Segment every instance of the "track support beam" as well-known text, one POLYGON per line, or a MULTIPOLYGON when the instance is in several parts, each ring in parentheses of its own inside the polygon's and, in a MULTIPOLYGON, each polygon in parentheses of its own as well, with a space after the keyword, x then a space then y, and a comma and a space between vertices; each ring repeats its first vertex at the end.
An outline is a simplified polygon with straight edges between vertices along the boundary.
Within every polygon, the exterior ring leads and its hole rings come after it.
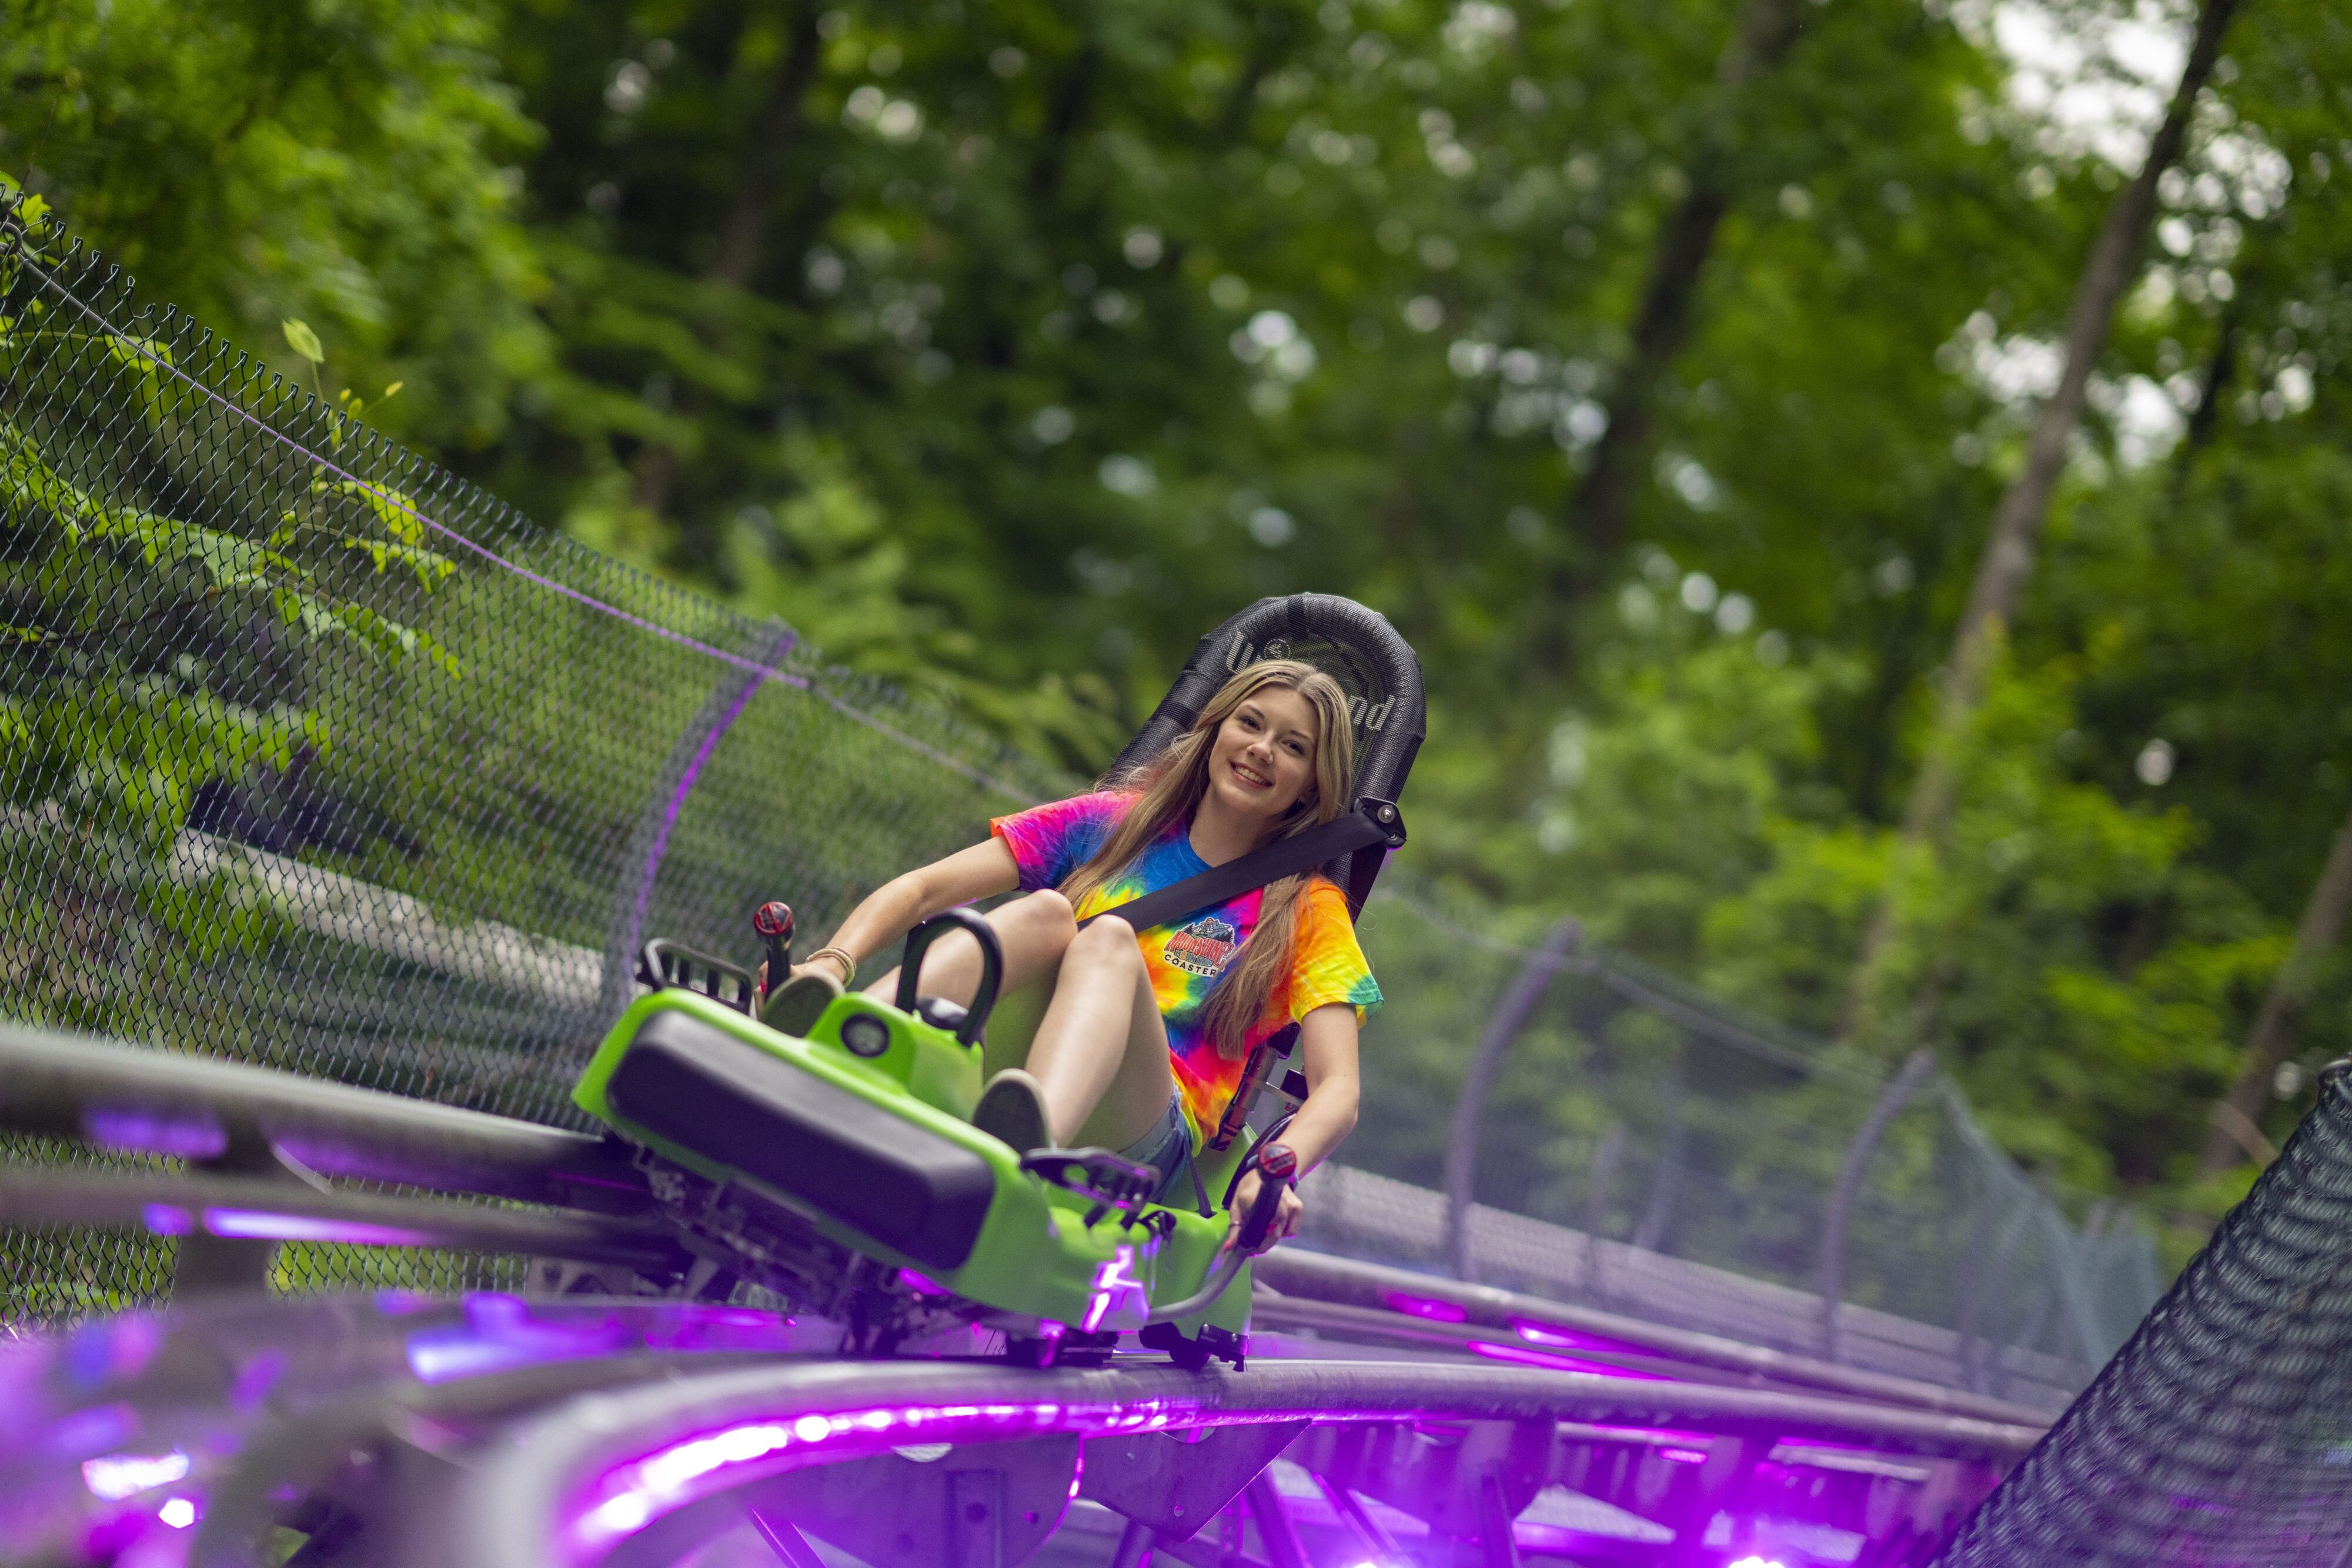
POLYGON ((1146 1525, 1167 1542, 1186 1542, 1229 1504, 1310 1424, 1302 1419, 1212 1429, 1181 1435, 1141 1434, 1092 1439, 1086 1446, 1086 1464, 1079 1493, 1146 1525))
POLYGON ((1032 1555, 1062 1521, 1078 1466, 1078 1440, 1073 1436, 963 1447, 936 1453, 921 1448, 789 1472, 753 1487, 750 1511, 755 1519, 786 1520, 878 1568, 1014 1568, 1032 1555))

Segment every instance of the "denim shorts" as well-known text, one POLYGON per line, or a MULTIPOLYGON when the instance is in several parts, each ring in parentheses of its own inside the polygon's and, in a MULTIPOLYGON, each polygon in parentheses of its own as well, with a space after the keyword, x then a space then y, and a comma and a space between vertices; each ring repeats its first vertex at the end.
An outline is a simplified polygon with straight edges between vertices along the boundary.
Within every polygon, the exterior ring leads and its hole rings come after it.
POLYGON ((1171 1092, 1168 1112, 1162 1119, 1119 1153, 1122 1157, 1160 1172, 1160 1183, 1154 1195, 1154 1201, 1186 1206, 1194 1201, 1192 1134, 1182 1110, 1181 1095, 1171 1092))

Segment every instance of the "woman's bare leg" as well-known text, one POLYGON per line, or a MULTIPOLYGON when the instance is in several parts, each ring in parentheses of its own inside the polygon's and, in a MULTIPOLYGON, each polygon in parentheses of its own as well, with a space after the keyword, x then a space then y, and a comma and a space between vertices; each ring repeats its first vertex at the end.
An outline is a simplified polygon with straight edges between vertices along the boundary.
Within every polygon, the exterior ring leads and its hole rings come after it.
POLYGON ((1145 1134, 1165 1115, 1173 1087, 1166 1033, 1131 927, 1114 915, 1096 920, 1066 944, 1054 993, 1031 1048, 1026 1066, 1043 1090, 1051 1131, 1057 1142, 1123 1148, 1145 1134))
MULTIPOLYGON (((1005 967, 1000 992, 1008 993, 1042 981, 1050 984, 1076 931, 1070 904, 1061 894, 1049 888, 1005 902, 984 917, 998 938, 1005 967)), ((976 994, 982 969, 979 945, 972 936, 959 929, 936 939, 924 957, 920 976, 922 994, 942 997, 967 1006, 976 994)), ((894 1000, 900 971, 894 967, 862 988, 866 994, 886 1001, 894 1000)))

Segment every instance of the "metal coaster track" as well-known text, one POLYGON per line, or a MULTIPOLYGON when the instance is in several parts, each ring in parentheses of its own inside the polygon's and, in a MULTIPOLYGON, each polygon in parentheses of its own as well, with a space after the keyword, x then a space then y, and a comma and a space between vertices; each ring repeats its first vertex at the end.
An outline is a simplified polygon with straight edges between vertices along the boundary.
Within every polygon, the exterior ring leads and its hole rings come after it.
MULTIPOLYGON (((1279 1454, 1357 1510, 1395 1511, 1481 1564, 1517 1562, 1530 1502, 1559 1486, 1648 1527, 1652 1543, 1597 1538, 1614 1562, 1718 1563, 1696 1549, 1715 1517, 1801 1501, 1810 1516, 1868 1538, 1864 1563, 1916 1563, 2040 1436, 2040 1427, 1801 1393, 1418 1358, 1370 1360, 1341 1344, 1283 1343, 1242 1372, 1184 1373, 1147 1357, 1082 1370, 1026 1371, 991 1357, 847 1363, 800 1348, 822 1333, 761 1314, 678 1302, 522 1301, 482 1296, 467 1301, 221 1299, 150 1319, 127 1315, 0 1360, 21 1417, 0 1439, 0 1509, 16 1512, 0 1562, 88 1562, 63 1550, 188 1497, 203 1508, 185 1561, 204 1568, 259 1563, 287 1522, 312 1537, 302 1563, 492 1567, 672 1564, 752 1519, 784 1539, 801 1525, 876 1563, 995 1565, 1022 1562, 1074 1507, 1184 1563, 1198 1530, 1243 1497, 1261 1548, 1278 1568, 1328 1559, 1287 1552, 1299 1529, 1265 1473, 1279 1454), (69 1482, 79 1451, 58 1446, 100 1412, 142 1453, 195 1457, 111 1512, 69 1482), (950 1528, 975 1506, 992 1521, 984 1531, 950 1528)), ((149 1462, 115 1455, 80 1471, 93 1492, 106 1467, 149 1462)), ((1404 1562, 1373 1538, 1373 1561, 1404 1562)))
MULTIPOLYGON (((460 1463, 438 1469, 417 1494, 426 1553, 457 1568, 553 1568, 586 1561, 659 1526, 669 1538, 634 1545, 615 1562, 654 1562, 760 1499, 742 1491, 805 1466, 869 1458, 923 1442, 1057 1448, 1060 1495, 1095 1496, 1147 1526, 1187 1534, 1181 1485, 1237 1495, 1276 1452, 1287 1449, 1354 1492, 1411 1501, 1486 1546, 1486 1562, 1511 1561, 1508 1521, 1535 1492, 1568 1472, 1585 1473, 1606 1439, 1561 1434, 1560 1425, 1706 1433, 1706 1448, 1683 1512, 1705 1522, 1774 1451, 1803 1439, 1927 1458, 1986 1482, 2038 1439, 2039 1428, 1784 1394, 1568 1373, 1429 1363, 1282 1360, 1200 1375, 1151 1365, 1033 1374, 994 1364, 806 1364, 715 1370, 561 1398, 511 1420, 460 1463), (1469 1429, 1450 1445, 1420 1446, 1417 1428, 1432 1421, 1469 1429), (1197 1456, 1204 1434, 1225 1440, 1197 1456)), ((1922 1523, 1940 1538, 1949 1505, 1975 1489, 1950 1485, 1922 1523)))

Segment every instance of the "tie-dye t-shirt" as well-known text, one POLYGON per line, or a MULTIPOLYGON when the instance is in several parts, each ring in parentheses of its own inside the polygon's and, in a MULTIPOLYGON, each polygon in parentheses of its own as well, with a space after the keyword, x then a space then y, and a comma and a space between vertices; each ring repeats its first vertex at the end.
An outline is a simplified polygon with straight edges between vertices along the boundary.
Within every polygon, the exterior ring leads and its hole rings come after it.
MULTIPOLYGON (((1263 893, 1255 889, 1174 927, 1157 927, 1138 935, 1153 992, 1167 1026, 1173 1076, 1197 1146, 1216 1127, 1238 1084, 1247 1059, 1227 1060, 1201 1029, 1202 1015, 1213 988, 1257 925, 1263 893)), ((1382 999, 1360 950, 1343 892, 1325 877, 1311 878, 1299 915, 1291 972, 1271 993, 1265 1011, 1247 1034, 1250 1047, 1324 1004, 1351 1003, 1360 1018, 1382 999)), ((1058 886, 1097 852, 1136 797, 1127 792, 1097 792, 992 821, 991 832, 1004 841, 1015 858, 1024 892, 1058 886)), ((1146 849, 1128 873, 1087 896, 1075 912, 1081 919, 1210 869, 1189 842, 1189 823, 1179 821, 1146 849)))

